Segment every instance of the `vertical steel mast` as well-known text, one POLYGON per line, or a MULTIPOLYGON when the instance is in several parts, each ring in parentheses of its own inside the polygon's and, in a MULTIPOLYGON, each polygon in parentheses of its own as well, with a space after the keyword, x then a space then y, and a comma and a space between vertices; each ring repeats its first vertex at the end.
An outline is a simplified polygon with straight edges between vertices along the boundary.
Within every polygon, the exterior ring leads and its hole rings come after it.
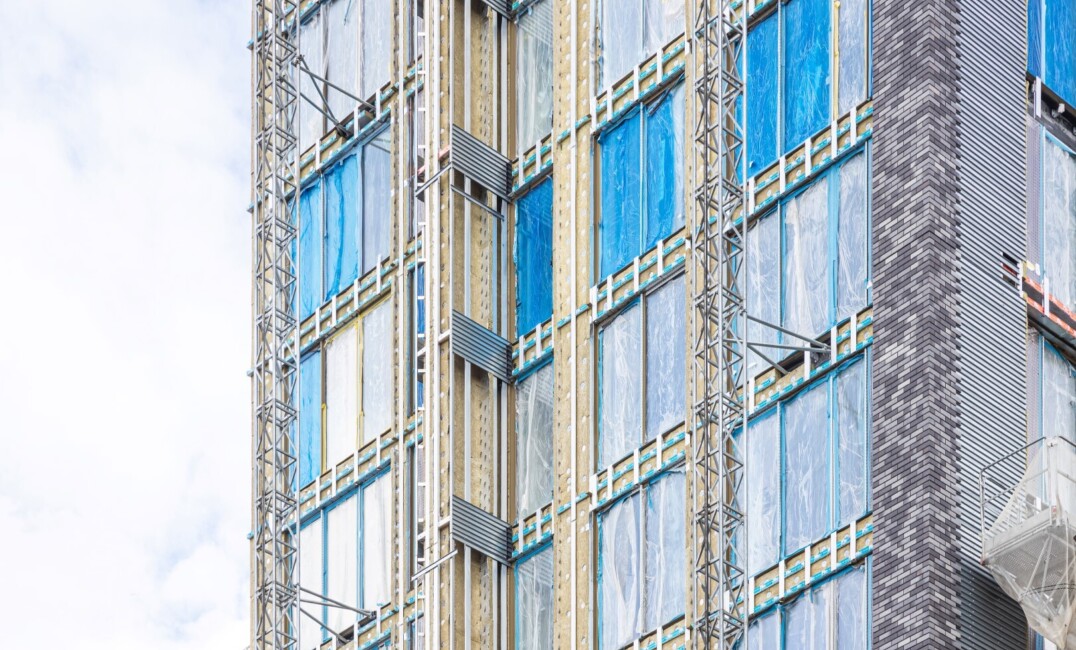
POLYGON ((295 241, 297 232, 288 203, 296 196, 296 176, 290 169, 296 154, 295 118, 298 94, 291 76, 297 49, 297 28, 290 33, 286 21, 299 17, 295 0, 253 0, 253 122, 253 205, 254 215, 253 292, 254 341, 253 390, 254 429, 253 454, 253 650, 295 650, 297 645, 298 591, 297 535, 292 533, 296 511, 297 455, 290 436, 297 416, 294 401, 298 365, 297 344, 295 241))
POLYGON ((695 249, 697 326, 695 331, 696 405, 695 467, 696 471, 696 611, 694 647, 730 649, 745 635, 747 620, 747 585, 744 554, 736 552, 736 544, 747 544, 742 503, 745 480, 744 455, 734 434, 746 423, 746 409, 737 392, 745 387, 747 323, 745 285, 746 196, 740 179, 745 177, 744 128, 738 109, 744 101, 744 84, 739 65, 744 63, 747 3, 740 3, 738 16, 733 10, 734 0, 698 0, 694 32, 695 80, 698 104, 695 142, 698 168, 696 194, 699 235, 695 249))

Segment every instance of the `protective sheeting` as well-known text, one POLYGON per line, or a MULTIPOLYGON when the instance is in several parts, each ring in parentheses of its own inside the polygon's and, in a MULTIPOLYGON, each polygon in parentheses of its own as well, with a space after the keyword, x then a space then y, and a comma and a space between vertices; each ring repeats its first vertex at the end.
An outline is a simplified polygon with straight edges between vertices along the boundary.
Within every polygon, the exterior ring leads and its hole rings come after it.
POLYGON ((827 407, 828 397, 827 383, 821 383, 791 400, 784 408, 784 423, 786 456, 785 511, 785 554, 792 553, 812 543, 827 533, 830 528, 830 451, 827 407))
POLYGON ((599 621, 599 647, 603 650, 614 650, 642 633, 642 608, 644 603, 641 592, 640 562, 642 531, 642 514, 640 510, 640 494, 634 494, 611 507, 600 519, 598 582, 600 604, 599 621))
POLYGON ((686 24, 685 19, 684 0, 643 0, 644 16, 644 46, 643 55, 649 55, 659 51, 674 38, 685 31, 686 24))
POLYGON ((315 480, 321 471, 321 352, 314 352, 301 359, 300 370, 299 429, 300 433, 299 452, 299 487, 305 486, 315 480))
POLYGON ((1042 33, 1043 29, 1042 18, 1043 9, 1042 4, 1043 0, 1028 0, 1027 4, 1028 38, 1028 53, 1027 64, 1029 72, 1036 77, 1042 78, 1042 33))
POLYGON ((1049 291, 1068 306, 1076 306, 1076 275, 1074 265, 1076 258, 1076 207, 1076 159, 1070 151, 1051 137, 1047 136, 1043 152, 1042 172, 1043 194, 1043 262, 1045 275, 1049 278, 1049 291))
POLYGON ((828 650, 827 640, 829 629, 829 622, 827 614, 831 583, 826 583, 803 594, 785 611, 785 647, 789 650, 828 650))
POLYGON ((324 351, 325 376, 326 442, 326 466, 333 466, 355 450, 358 435, 358 401, 357 324, 351 324, 327 342, 324 351))
MULTIPOLYGON (((785 203, 783 207, 784 221, 784 327, 802 336, 815 337, 829 328, 830 299, 828 253, 828 176, 817 180, 804 191, 785 203)), ((795 4, 812 0, 797 0, 795 4)))
MULTIPOLYGON (((300 532, 299 563, 300 571, 299 580, 302 587, 319 594, 324 592, 324 576, 322 571, 323 551, 323 521, 319 518, 303 527, 300 532)), ((300 626, 299 650, 312 650, 320 645, 323 638, 323 632, 319 624, 307 616, 299 614, 300 626)), ((310 615, 320 620, 324 620, 324 609, 316 605, 304 603, 300 606, 310 615)))
POLYGON ((541 507, 551 501, 553 493, 553 425, 554 365, 550 362, 532 374, 517 386, 516 409, 517 457, 517 514, 521 517, 535 512, 541 507))
POLYGON ((847 571, 836 579, 837 650, 868 650, 868 641, 867 611, 869 607, 867 589, 867 567, 861 564, 847 571))
POLYGON ((361 97, 368 98, 376 92, 381 86, 390 81, 391 73, 392 37, 394 31, 392 22, 393 16, 393 3, 382 0, 363 0, 362 33, 362 68, 361 97))
POLYGON ((544 0, 529 7, 517 21, 516 77, 517 81, 517 148, 524 150, 534 145, 543 137, 551 132, 553 112, 553 79, 552 10, 553 0, 544 0))
POLYGON ((361 492, 362 506, 361 553, 362 561, 362 592, 361 604, 363 608, 373 609, 391 600, 392 572, 392 475, 386 472, 370 484, 364 487, 361 492))
POLYGON ((778 156, 777 146, 778 88, 779 73, 778 66, 778 52, 779 20, 777 12, 773 12, 749 30, 747 38, 747 66, 746 81, 747 121, 746 144, 748 163, 748 176, 753 177, 774 162, 778 156))
POLYGON ((983 561, 1005 593, 1020 604, 1032 628, 1060 648, 1076 648, 1076 545, 1076 452, 1070 442, 1056 438, 1049 438, 1033 448, 1026 470, 1000 514, 983 535, 983 561))
POLYGON ((515 574, 516 584, 516 609, 515 634, 517 650, 547 650, 554 647, 553 636, 553 549, 549 547, 517 565, 515 574))
MULTIPOLYGON (((354 494, 341 503, 326 511, 326 553, 325 560, 327 597, 353 607, 357 604, 358 590, 357 542, 358 538, 358 499, 354 494)), ((356 622, 356 613, 337 607, 328 607, 326 621, 331 629, 338 631, 356 622)))
MULTIPOLYGON (((352 95, 358 95, 358 59, 357 42, 359 35, 359 8, 357 0, 335 0, 327 6, 327 26, 326 47, 328 58, 328 80, 352 95)), ((330 111, 338 121, 342 121, 355 109, 355 100, 336 89, 329 87, 327 97, 330 111)))
POLYGON ((781 648, 781 622, 780 611, 778 610, 753 621, 750 626, 747 638, 747 645, 749 650, 776 650, 781 648))
POLYGON ((373 440, 391 426, 394 405, 392 390, 392 382, 395 371, 393 360, 393 319, 391 300, 386 300, 363 317, 362 392, 363 434, 362 439, 364 444, 373 440))
POLYGON ((836 377, 838 449, 839 499, 840 524, 850 523, 866 513, 868 494, 867 469, 867 437, 866 433, 868 405, 866 383, 866 362, 857 362, 836 377))
POLYGON ((795 0, 783 6, 784 47, 783 51, 784 77, 784 149, 789 150, 826 126, 830 120, 830 18, 831 0, 795 0))
POLYGON ((651 107, 646 108, 645 133, 646 143, 646 250, 684 225, 684 190, 683 186, 684 146, 684 85, 681 84, 667 94, 665 98, 651 107))
POLYGON ((838 11, 838 48, 839 52, 838 73, 838 115, 845 115, 867 98, 867 0, 840 0, 838 11))
POLYGON ((376 267, 377 263, 388 257, 390 250, 392 211, 392 168, 390 130, 385 127, 372 140, 363 146, 362 177, 362 203, 363 209, 362 232, 362 270, 363 274, 376 267))
POLYGON ((641 399, 642 390, 641 379, 642 344, 641 335, 641 308, 637 303, 619 315, 599 333, 600 374, 599 381, 599 431, 600 443, 599 466, 606 466, 614 462, 639 445, 642 413, 641 399))
MULTIPOLYGON (((746 242, 747 253, 746 258, 747 310, 750 315, 773 324, 780 324, 780 218, 774 213, 761 218, 748 232, 746 242)), ((765 343, 777 344, 778 340, 777 329, 752 321, 748 325, 748 341, 758 344, 761 354, 774 361, 780 356, 778 348, 765 347, 765 343)), ((762 371, 769 364, 750 348, 747 352, 748 370, 752 375, 762 371)))
POLYGON ((766 416, 749 422, 748 435, 746 443, 748 492, 746 501, 748 550, 747 551, 748 575, 753 575, 775 564, 779 559, 781 532, 781 455, 780 418, 773 412, 766 416))
MULTIPOLYGON (((314 105, 323 108, 320 93, 324 91, 322 82, 314 80, 307 72, 296 69, 296 73, 299 77, 299 91, 306 99, 300 98, 298 133, 300 153, 320 139, 325 133, 323 114, 314 105)), ((301 24, 300 53, 306 66, 313 73, 323 77, 325 72, 324 41, 323 34, 324 26, 322 15, 319 11, 301 24)))
POLYGON ((300 288, 299 309, 300 318, 304 319, 312 314, 322 302, 323 295, 322 290, 322 213, 321 184, 315 183, 301 193, 299 202, 300 212, 299 235, 299 284, 300 288))
POLYGON ((643 48, 643 17, 641 0, 601 0, 600 48, 601 52, 601 86, 609 86, 633 69, 636 64, 641 63, 641 55, 643 48))
POLYGON ((552 316, 552 240, 553 184, 551 179, 547 179, 516 201, 516 230, 517 334, 527 333, 552 316))
POLYGON ((1076 32, 1076 3, 1071 0, 1045 0, 1045 82, 1052 89, 1069 105, 1076 103, 1076 41, 1073 37, 1076 32))
POLYGON ((357 205, 358 195, 358 160, 353 154, 332 167, 324 176, 326 236, 325 241, 325 257, 326 271, 324 300, 329 300, 351 284, 358 276, 359 259, 358 255, 359 225, 357 205))
POLYGON ((640 224, 641 197, 640 188, 640 156, 641 118, 638 111, 620 124, 602 134, 599 139, 601 151, 601 186, 600 190, 601 206, 600 240, 601 248, 600 273, 603 278, 618 270, 640 253, 640 224))
POLYGON ((839 171, 839 187, 837 293, 837 318, 841 319, 856 313, 867 304, 868 253, 867 186, 867 171, 866 154, 860 153, 842 164, 839 171))
POLYGON ((646 439, 649 440, 683 422, 687 411, 685 369, 686 344, 685 339, 686 326, 685 285, 682 276, 647 297, 646 396, 646 439))
POLYGON ((1056 437, 1076 441, 1076 380, 1072 366, 1050 346, 1045 345, 1042 356, 1042 436, 1047 437, 1056 437))
POLYGON ((683 470, 673 472, 651 484, 645 491, 646 503, 645 527, 646 533, 645 594, 645 618, 643 630, 652 630, 684 613, 687 602, 685 579, 686 542, 685 533, 686 510, 685 477, 683 470))

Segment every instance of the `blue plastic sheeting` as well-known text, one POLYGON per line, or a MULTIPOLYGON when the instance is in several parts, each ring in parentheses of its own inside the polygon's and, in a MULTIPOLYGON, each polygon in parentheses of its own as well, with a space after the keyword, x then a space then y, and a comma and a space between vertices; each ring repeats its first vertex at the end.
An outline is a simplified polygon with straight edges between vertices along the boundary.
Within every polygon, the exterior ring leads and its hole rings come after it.
POLYGON ((515 574, 516 602, 516 616, 515 625, 517 650, 544 650, 554 647, 553 636, 554 605, 553 596, 553 551, 550 547, 517 564, 515 574))
POLYGON ((552 232, 553 184, 551 179, 547 179, 518 200, 516 204, 516 232, 517 334, 521 335, 532 330, 538 325, 552 316, 552 232))
POLYGON ((599 614, 599 649, 604 650, 615 650, 642 633, 642 610, 644 604, 640 572, 642 530, 643 526, 640 504, 640 494, 636 493, 614 505, 599 518, 598 590, 600 607, 599 614))
POLYGON ((785 328, 803 336, 814 337, 827 330, 830 324, 831 292, 829 282, 828 246, 829 210, 828 175, 817 180, 805 190, 783 204, 784 230, 784 306, 783 323, 785 328))
MULTIPOLYGON (((780 257, 780 218, 774 212, 763 217, 748 231, 746 241, 747 253, 746 258, 747 310, 752 316, 773 324, 780 323, 780 292, 781 280, 780 257)), ((748 339, 758 344, 778 342, 777 329, 753 321, 748 323, 748 339)), ((754 350, 748 349, 747 354, 749 372, 759 373, 766 363, 754 350)), ((777 359, 779 349, 759 345, 762 354, 771 359, 777 359)))
POLYGON ((301 359, 300 368, 299 424, 300 437, 299 442, 299 487, 304 486, 315 480, 321 473, 321 417, 321 360, 319 352, 315 352, 301 359))
POLYGON ((867 568, 863 565, 858 565, 837 578, 836 582, 837 642, 836 650, 868 650, 868 640, 867 613, 869 609, 869 599, 867 589, 867 568))
POLYGON ((687 410, 686 402, 685 339, 686 325, 685 286, 682 276, 647 297, 646 396, 646 439, 650 440, 674 426, 684 422, 687 410))
POLYGON ((788 150, 802 142, 809 136, 825 127, 830 122, 830 16, 831 2, 827 0, 793 0, 783 7, 785 41, 784 46, 784 149, 788 150))
POLYGON ((1076 103, 1076 33, 1076 0, 1045 0, 1045 82, 1053 90, 1068 104, 1076 103))
POLYGON ((602 7, 600 28, 601 86, 610 85, 632 70, 642 60, 643 42, 643 14, 640 0, 602 0, 602 7))
POLYGON ((394 373, 393 352, 395 348, 393 344, 393 321, 392 302, 387 299, 362 318, 362 439, 363 443, 371 441, 391 427, 394 406, 392 381, 394 373))
POLYGON ((1072 367, 1052 346, 1046 345, 1042 357, 1042 435, 1046 437, 1058 437, 1076 442, 1076 387, 1076 378, 1072 367))
POLYGON ((661 101, 647 110, 645 127, 646 135, 646 244, 645 249, 649 249, 660 240, 684 226, 684 212, 683 164, 684 156, 684 85, 680 84, 661 101))
POLYGON ((781 646, 781 624, 780 609, 752 622, 748 635, 748 650, 779 650, 781 646))
POLYGON ((1076 221, 1072 218, 1076 211, 1076 156, 1052 137, 1046 135, 1042 163, 1042 204, 1043 262, 1044 272, 1049 280, 1051 293, 1068 306, 1076 306, 1076 234, 1076 221))
POLYGON ((829 629, 828 602, 830 598, 830 583, 819 586, 800 596, 785 612, 785 648, 789 650, 827 650, 828 646, 827 638, 829 629))
POLYGON ((640 154, 641 120, 640 113, 636 112, 620 124, 606 132, 599 139, 601 150, 601 207, 600 240, 601 252, 600 273, 603 278, 618 270, 639 254, 641 197, 640 190, 640 154))
POLYGON ((1042 32, 1043 28, 1042 19, 1043 8, 1042 6, 1043 0, 1028 0, 1027 18, 1028 22, 1028 55, 1027 64, 1029 72, 1036 77, 1042 78, 1042 32))
POLYGON ((325 261, 326 267, 324 300, 329 300, 353 282, 358 276, 358 189, 358 162, 356 156, 349 156, 328 171, 324 176, 326 233, 325 240, 325 261))
POLYGON ((653 483, 646 490, 646 514, 645 519, 646 541, 645 588, 645 616, 643 630, 652 630, 667 623, 677 616, 683 614, 686 602, 685 567, 686 530, 685 521, 685 476, 683 471, 676 471, 653 483))
POLYGON ((867 304, 868 254, 868 238, 867 170, 866 155, 861 153, 850 159, 841 166, 839 176, 838 249, 837 319, 855 314, 867 304))
POLYGON ((785 413, 784 422, 786 457, 785 511, 785 554, 792 553, 812 543, 827 533, 830 528, 830 457, 827 384, 823 383, 792 399, 784 408, 785 413))
MULTIPOLYGON (((372 95, 383 85, 391 80, 392 36, 394 32, 393 17, 393 3, 382 0, 362 0, 362 70, 361 97, 368 98, 372 95)), ((351 3, 355 0, 337 0, 351 3)))
POLYGON ((369 142, 363 146, 362 187, 363 220, 362 229, 362 272, 365 273, 376 267, 377 263, 388 257, 390 249, 392 213, 391 145, 389 128, 381 131, 369 142))
POLYGON ((299 284, 300 288, 299 315, 302 320, 312 314, 322 302, 322 221, 321 188, 320 184, 314 183, 300 194, 299 253, 299 284))
POLYGON ((864 362, 858 362, 837 376, 836 382, 838 447, 839 499, 840 522, 852 522, 866 513, 868 501, 867 462, 867 422, 868 404, 864 362))
MULTIPOLYGON (((426 304, 424 299, 425 295, 425 263, 416 264, 415 277, 416 286, 415 288, 416 296, 424 298, 421 300, 417 300, 415 308, 415 329, 417 335, 424 335, 426 330, 426 304)), ((417 408, 422 408, 424 405, 424 382, 416 379, 414 402, 417 408)))
POLYGON ((748 575, 753 575, 775 564, 779 558, 781 514, 781 463, 780 418, 772 411, 769 415, 750 421, 746 448, 747 460, 747 537, 749 545, 747 552, 748 575))
POLYGON ((617 316, 613 321, 599 332, 599 435, 600 441, 599 466, 607 466, 638 446, 640 439, 642 411, 642 378, 641 373, 642 351, 641 308, 637 303, 617 316))
POLYGON ((778 156, 777 144, 778 58, 778 42, 779 28, 778 13, 774 12, 750 29, 747 38, 747 56, 748 66, 746 84, 746 95, 748 111, 746 141, 749 176, 754 176, 774 162, 778 156))
POLYGON ((553 428, 554 364, 548 363, 518 384, 516 392, 516 442, 518 463, 516 475, 517 515, 521 517, 529 515, 551 501, 553 494, 553 428))
POLYGON ((867 0, 840 0, 838 18, 838 46, 839 52, 838 75, 838 115, 844 115, 867 98, 867 52, 868 48, 867 23, 867 0))

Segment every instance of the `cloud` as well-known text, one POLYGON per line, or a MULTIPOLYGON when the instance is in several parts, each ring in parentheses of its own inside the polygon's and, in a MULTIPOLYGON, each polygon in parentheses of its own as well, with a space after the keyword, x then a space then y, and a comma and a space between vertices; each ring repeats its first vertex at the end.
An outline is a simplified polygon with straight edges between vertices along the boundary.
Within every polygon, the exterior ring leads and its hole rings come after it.
POLYGON ((102 4, 48 0, 26 4, 0 0, 0 145, 1 231, 0 292, 5 317, 0 319, 0 456, 0 564, 7 583, 0 593, 6 647, 23 648, 71 635, 87 650, 139 648, 240 650, 247 645, 249 490, 249 248, 249 100, 248 5, 244 2, 118 0, 102 4))

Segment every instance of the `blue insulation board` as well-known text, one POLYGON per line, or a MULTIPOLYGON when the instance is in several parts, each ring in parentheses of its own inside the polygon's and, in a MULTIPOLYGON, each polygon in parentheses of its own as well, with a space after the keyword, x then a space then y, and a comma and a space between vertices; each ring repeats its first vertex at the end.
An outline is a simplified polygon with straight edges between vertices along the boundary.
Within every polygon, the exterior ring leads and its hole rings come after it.
POLYGON ((621 123, 600 136, 601 154, 601 207, 600 240, 601 247, 600 274, 603 278, 618 270, 639 254, 641 245, 640 226, 641 195, 640 188, 640 155, 641 122, 640 113, 636 111, 621 123))
POLYGON ((1045 9, 1045 72, 1044 79, 1047 85, 1059 95, 1068 104, 1076 103, 1076 35, 1076 0, 1046 0, 1045 9))
POLYGON ((354 281, 358 276, 359 257, 358 252, 359 231, 358 196, 358 164, 356 156, 351 155, 332 167, 324 176, 326 234, 325 239, 325 258, 326 267, 324 300, 328 300, 354 281))
POLYGON ((748 68, 746 81, 748 116, 746 139, 749 176, 753 177, 775 161, 778 157, 777 144, 778 58, 778 13, 774 12, 751 29, 747 38, 747 54, 748 68))
POLYGON ((321 361, 319 352, 315 352, 301 359, 300 371, 299 428, 300 432, 299 451, 299 486, 305 486, 317 478, 321 470, 321 361))
POLYGON ((315 183, 300 194, 299 255, 299 271, 300 299, 299 310, 300 318, 304 319, 314 313, 322 298, 322 229, 321 188, 319 183, 315 183))
POLYGON ((517 201, 516 224, 517 319, 517 334, 528 332, 552 316, 552 229, 553 185, 551 179, 546 179, 517 201))
POLYGON ((822 129, 829 123, 831 99, 830 63, 831 59, 830 42, 831 3, 827 0, 792 0, 783 10, 785 42, 784 47, 784 134, 783 149, 787 151, 803 142, 812 134, 822 129))
POLYGON ((684 87, 681 83, 664 98, 647 111, 645 127, 646 134, 646 241, 643 250, 647 250, 659 241, 682 227, 684 219, 683 191, 684 105, 684 87))
POLYGON ((1027 64, 1029 72, 1036 77, 1042 79, 1042 66, 1041 62, 1042 50, 1042 0, 1028 0, 1027 6, 1028 34, 1028 59, 1027 64))

